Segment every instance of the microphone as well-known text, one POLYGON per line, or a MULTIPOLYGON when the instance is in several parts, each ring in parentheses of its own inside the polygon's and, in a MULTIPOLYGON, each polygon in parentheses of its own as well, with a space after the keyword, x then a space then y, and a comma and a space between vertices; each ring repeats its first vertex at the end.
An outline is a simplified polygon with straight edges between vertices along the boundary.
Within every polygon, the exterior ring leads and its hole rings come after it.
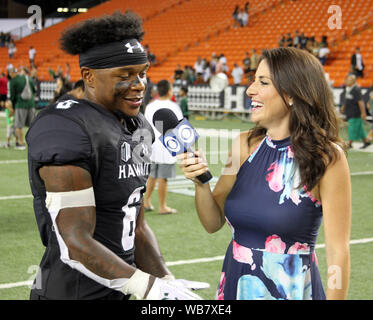
MULTIPOLYGON (((180 122, 174 112, 166 108, 161 108, 154 113, 153 118, 153 123, 155 127, 162 135, 158 138, 172 156, 187 152, 195 153, 191 148, 194 143, 198 140, 199 136, 197 132, 185 117, 180 122)), ((201 175, 197 176, 197 179, 204 184, 212 179, 212 175, 209 170, 201 175)))

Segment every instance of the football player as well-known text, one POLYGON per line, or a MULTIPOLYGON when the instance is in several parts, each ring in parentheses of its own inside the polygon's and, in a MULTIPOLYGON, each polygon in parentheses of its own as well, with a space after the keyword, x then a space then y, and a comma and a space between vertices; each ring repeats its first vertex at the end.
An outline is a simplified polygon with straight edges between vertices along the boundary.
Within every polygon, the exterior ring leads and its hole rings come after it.
POLYGON ((154 137, 151 127, 139 111, 146 87, 146 75, 149 65, 146 53, 140 42, 143 36, 141 20, 131 12, 117 13, 85 21, 64 31, 60 40, 62 49, 71 54, 78 54, 81 73, 84 84, 84 99, 70 96, 47 107, 39 113, 27 134, 30 184, 34 198, 34 209, 41 238, 46 249, 30 295, 30 299, 128 299, 131 294, 139 299, 200 299, 200 297, 178 283, 166 266, 154 235, 145 221, 142 199, 150 166, 149 158, 154 137))

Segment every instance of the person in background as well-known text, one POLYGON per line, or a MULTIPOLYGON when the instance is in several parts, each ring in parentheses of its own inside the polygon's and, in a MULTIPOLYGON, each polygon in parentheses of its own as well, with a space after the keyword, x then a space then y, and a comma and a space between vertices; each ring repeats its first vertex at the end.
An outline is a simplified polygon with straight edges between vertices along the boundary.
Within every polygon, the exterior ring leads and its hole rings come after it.
POLYGON ((205 84, 204 78, 203 77, 203 73, 197 73, 196 76, 195 81, 194 79, 193 85, 198 85, 205 84))
POLYGON ((5 103, 7 101, 8 87, 8 79, 4 72, 2 72, 0 80, 0 111, 1 111, 6 108, 5 103))
POLYGON ((144 205, 145 211, 153 211, 154 207, 151 202, 151 197, 157 183, 158 185, 158 213, 162 215, 165 214, 173 214, 178 213, 176 209, 172 208, 167 205, 168 179, 173 178, 176 176, 175 164, 176 160, 163 145, 159 139, 158 139, 161 134, 156 128, 153 122, 153 117, 156 112, 161 109, 166 108, 174 112, 178 119, 182 121, 183 115, 179 106, 175 102, 171 101, 173 95, 172 84, 167 80, 160 80, 157 84, 158 98, 146 106, 144 115, 146 119, 152 127, 155 134, 155 140, 152 146, 151 162, 151 167, 149 176, 146 187, 146 192, 144 196, 144 205))
POLYGON ((194 64, 194 69, 196 74, 200 73, 203 74, 204 63, 204 59, 203 61, 199 55, 197 58, 197 60, 194 64))
MULTIPOLYGON (((208 83, 210 79, 212 74, 210 64, 210 62, 206 60, 205 62, 203 74, 203 79, 205 83, 208 83)), ((185 85, 184 83, 183 85, 185 85)))
POLYGON ((330 50, 325 43, 321 43, 321 48, 319 50, 318 54, 320 62, 323 65, 325 65, 326 62, 329 54, 330 54, 330 50))
POLYGON ((231 73, 232 76, 234 81, 234 85, 238 86, 239 85, 241 84, 243 75, 244 73, 241 67, 236 64, 238 63, 234 63, 234 67, 231 73))
POLYGON ((19 143, 15 148, 19 150, 24 150, 26 147, 24 141, 23 127, 29 127, 35 115, 35 102, 34 97, 36 90, 35 85, 30 76, 28 76, 28 71, 23 69, 19 74, 15 68, 11 73, 11 78, 9 85, 10 96, 10 100, 13 110, 14 108, 15 123, 14 123, 19 143))
POLYGON ((145 91, 142 105, 140 109, 140 112, 144 114, 145 106, 149 104, 154 98, 154 97, 156 94, 156 89, 154 84, 152 80, 148 77, 147 78, 147 86, 145 91))
POLYGON ((175 70, 174 71, 174 77, 173 75, 174 80, 174 84, 179 85, 181 85, 183 83, 183 79, 184 71, 181 67, 180 64, 177 64, 177 66, 175 70))
POLYGON ((228 162, 213 191, 208 183, 203 185, 196 177, 208 170, 208 164, 201 151, 196 151, 195 155, 185 154, 177 156, 184 176, 194 182, 196 209, 203 227, 210 233, 218 231, 227 222, 232 232, 232 240, 227 248, 217 294, 218 299, 231 300, 245 300, 338 299, 346 299, 348 291, 350 268, 351 186, 350 175, 343 142, 339 136, 338 119, 335 110, 332 94, 326 82, 322 65, 313 55, 297 48, 278 48, 270 50, 264 50, 253 83, 246 91, 252 102, 252 121, 257 124, 253 129, 241 133, 233 142, 228 162), (336 270, 337 274, 328 272, 326 297, 319 272, 315 250, 318 232, 322 219, 325 233, 326 257, 328 270, 336 270))
POLYGON ((29 57, 30 69, 35 68, 35 61, 36 49, 32 46, 30 46, 29 48, 28 55, 29 53, 29 57))
POLYGON ((257 67, 258 67, 259 59, 260 58, 258 54, 256 49, 252 49, 252 54, 250 58, 250 82, 252 81, 256 71, 257 67))
POLYGON ((371 142, 373 142, 373 92, 372 90, 369 94, 369 99, 367 103, 367 108, 369 111, 371 115, 371 123, 372 121, 370 132, 368 134, 367 139, 371 142))
POLYGON ((237 20, 238 22, 241 27, 245 27, 247 25, 249 17, 248 18, 248 14, 244 9, 240 9, 237 16, 237 20))
POLYGON ((287 47, 292 47, 293 45, 293 39, 291 33, 288 33, 287 35, 286 42, 285 42, 287 47))
POLYGON ((351 72, 355 74, 357 76, 355 77, 359 77, 363 78, 364 74, 365 65, 364 64, 362 56, 360 51, 360 47, 357 47, 354 54, 351 57, 351 72))
POLYGON ((240 22, 238 18, 239 13, 240 9, 239 11, 239 5, 236 5, 232 14, 233 19, 234 23, 234 26, 235 28, 240 25, 240 22))
POLYGON ((347 129, 348 133, 348 148, 352 148, 352 142, 362 140, 364 145, 360 149, 365 149, 371 144, 367 138, 366 132, 364 128, 364 120, 366 120, 366 114, 364 102, 362 97, 361 88, 357 84, 356 79, 356 75, 349 73, 346 78, 346 87, 342 93, 341 100, 342 104, 341 108, 341 112, 345 114, 348 125, 347 129))
POLYGON ((54 97, 52 101, 52 103, 57 101, 62 96, 68 92, 72 89, 71 83, 64 77, 62 75, 56 78, 56 88, 54 92, 54 97))
POLYGON ((71 90, 61 95, 56 101, 60 101, 72 99, 84 99, 84 81, 81 79, 74 83, 74 84, 71 90))
POLYGON ((180 90, 179 95, 180 93, 180 99, 179 103, 181 111, 182 111, 183 117, 189 120, 189 116, 188 99, 187 95, 188 91, 188 88, 186 87, 181 87, 180 90))
POLYGON ((14 124, 14 110, 11 105, 10 101, 6 101, 5 106, 5 112, 7 124, 6 133, 7 140, 6 147, 9 148, 11 147, 11 141, 12 135, 15 139, 15 146, 19 145, 18 144, 18 136, 17 136, 14 124))
POLYGON ((69 63, 67 62, 65 65, 65 73, 64 77, 68 80, 66 81, 71 81, 71 77, 70 72, 71 74, 71 68, 69 63))
POLYGON ((218 62, 218 58, 215 52, 213 54, 212 52, 210 64, 211 73, 213 76, 216 72, 216 66, 218 62))
POLYGON ((296 48, 300 48, 300 37, 298 29, 297 31, 296 29, 295 34, 293 41, 293 46, 296 48))
POLYGON ((8 45, 8 55, 9 59, 13 59, 14 57, 14 55, 17 50, 16 46, 13 40, 11 40, 8 45))

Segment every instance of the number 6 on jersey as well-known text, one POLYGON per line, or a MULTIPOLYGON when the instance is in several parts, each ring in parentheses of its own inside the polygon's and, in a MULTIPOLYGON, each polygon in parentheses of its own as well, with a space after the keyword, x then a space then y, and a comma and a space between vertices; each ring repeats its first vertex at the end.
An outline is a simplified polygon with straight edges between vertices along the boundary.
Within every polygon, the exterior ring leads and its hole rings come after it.
POLYGON ((141 190, 144 189, 144 185, 135 189, 129 197, 126 205, 122 207, 122 211, 123 211, 125 215, 123 219, 123 224, 122 243, 123 249, 126 251, 131 250, 134 246, 134 242, 136 222, 136 216, 137 212, 135 204, 141 200, 141 190))

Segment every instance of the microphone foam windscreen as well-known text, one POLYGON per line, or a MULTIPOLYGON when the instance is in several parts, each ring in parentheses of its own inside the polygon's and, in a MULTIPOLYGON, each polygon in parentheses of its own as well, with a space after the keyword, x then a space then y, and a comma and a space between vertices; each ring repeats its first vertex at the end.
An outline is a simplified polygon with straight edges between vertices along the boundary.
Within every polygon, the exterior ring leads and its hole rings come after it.
POLYGON ((168 131, 168 130, 173 129, 178 125, 179 121, 175 113, 169 109, 165 108, 161 108, 154 113, 153 118, 153 123, 156 129, 163 135, 168 131))

